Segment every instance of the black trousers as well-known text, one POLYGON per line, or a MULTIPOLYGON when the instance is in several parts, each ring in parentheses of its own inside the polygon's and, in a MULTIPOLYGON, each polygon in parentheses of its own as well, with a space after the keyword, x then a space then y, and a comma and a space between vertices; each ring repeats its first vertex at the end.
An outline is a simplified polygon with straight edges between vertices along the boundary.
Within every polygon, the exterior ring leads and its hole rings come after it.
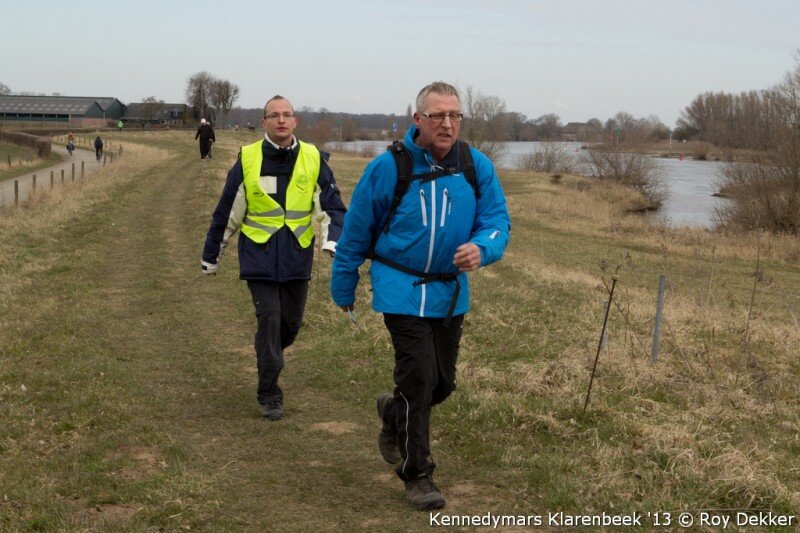
POLYGON ((258 386, 257 393, 259 403, 263 405, 270 402, 283 400, 283 393, 278 384, 278 379, 284 364, 283 350, 294 342, 301 326, 308 290, 308 280, 281 282, 249 281, 248 286, 253 300, 258 326, 254 343, 256 354, 258 374, 258 386))
POLYGON ((430 456, 429 431, 431 408, 445 400, 456 389, 456 364, 462 331, 463 315, 453 316, 448 327, 443 325, 444 319, 415 317, 406 315, 384 314, 384 322, 390 333, 395 351, 394 388, 394 401, 385 414, 388 422, 393 423, 398 435, 398 442, 402 460, 396 470, 399 477, 405 481, 433 472, 435 465, 430 456))
POLYGON ((204 158, 209 155, 211 149, 212 143, 209 139, 205 141, 201 140, 199 142, 199 147, 201 158, 204 158))

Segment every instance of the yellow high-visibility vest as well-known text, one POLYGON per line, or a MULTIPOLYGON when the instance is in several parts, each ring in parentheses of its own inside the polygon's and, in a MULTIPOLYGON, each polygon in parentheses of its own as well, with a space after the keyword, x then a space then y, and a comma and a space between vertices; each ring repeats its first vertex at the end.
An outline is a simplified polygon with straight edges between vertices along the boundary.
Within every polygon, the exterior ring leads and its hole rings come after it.
POLYGON ((318 149, 313 145, 299 141, 299 151, 286 192, 286 211, 261 187, 260 174, 263 159, 262 144, 264 140, 242 147, 241 154, 247 205, 247 212, 241 228, 242 233, 256 243, 263 244, 273 235, 285 225, 292 231, 301 247, 307 248, 313 240, 313 229, 311 223, 313 198, 321 165, 321 158, 318 149))

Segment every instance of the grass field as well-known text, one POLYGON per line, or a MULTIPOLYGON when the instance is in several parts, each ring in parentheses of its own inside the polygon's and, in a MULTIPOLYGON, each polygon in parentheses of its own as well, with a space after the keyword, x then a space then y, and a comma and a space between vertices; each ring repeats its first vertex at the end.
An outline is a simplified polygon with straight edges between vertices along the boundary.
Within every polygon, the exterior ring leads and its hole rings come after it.
POLYGON ((52 152, 47 159, 41 160, 37 158, 34 150, 8 143, 0 143, 0 181, 29 173, 44 168, 51 166, 64 159, 64 157, 52 152), (9 155, 11 159, 11 164, 9 167, 9 155))
MULTIPOLYGON (((0 530, 93 531, 203 530, 207 531, 416 530, 430 527, 429 515, 406 508, 402 485, 378 453, 374 396, 391 388, 392 350, 380 317, 369 310, 368 282, 360 286, 354 326, 328 296, 330 260, 317 256, 304 327, 288 355, 282 379, 287 417, 280 423, 261 422, 255 396, 254 317, 248 290, 239 279, 235 246, 229 247, 216 277, 203 277, 198 262, 210 217, 238 146, 257 138, 252 132, 219 132, 210 166, 201 168, 193 132, 109 133, 107 139, 124 145, 124 157, 104 173, 33 200, 32 205, 0 214, 0 530)), ((501 176, 512 216, 512 240, 503 262, 472 274, 473 309, 466 319, 456 393, 433 413, 432 442, 437 482, 448 500, 447 514, 647 513, 754 512, 765 510, 796 516, 800 510, 800 266, 799 241, 766 235, 731 236, 650 226, 624 210, 634 200, 627 191, 569 176, 554 184, 542 174, 503 172, 501 176), (582 411, 612 275, 617 278, 605 350, 601 352, 587 412, 582 411), (659 362, 649 362, 659 274, 668 278, 659 362)), ((347 199, 367 159, 335 153, 330 162, 347 199)))

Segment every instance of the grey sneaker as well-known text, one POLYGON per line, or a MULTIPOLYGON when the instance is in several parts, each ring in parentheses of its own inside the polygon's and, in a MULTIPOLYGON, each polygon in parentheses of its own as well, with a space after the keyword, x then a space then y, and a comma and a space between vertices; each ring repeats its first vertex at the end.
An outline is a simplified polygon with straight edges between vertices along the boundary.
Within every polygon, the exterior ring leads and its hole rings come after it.
POLYGON ((283 410, 282 401, 278 400, 276 401, 268 402, 262 406, 261 415, 265 420, 275 421, 283 419, 283 410))
POLYGON ((382 422, 382 427, 378 436, 378 444, 379 450, 384 460, 391 464, 399 464, 401 460, 397 438, 397 434, 391 424, 385 421, 384 414, 389 405, 393 402, 393 395, 389 393, 384 393, 378 396, 376 404, 379 417, 382 422))
POLYGON ((417 510, 424 511, 443 508, 446 502, 444 497, 433 482, 430 473, 421 477, 405 482, 406 498, 410 506, 417 510))

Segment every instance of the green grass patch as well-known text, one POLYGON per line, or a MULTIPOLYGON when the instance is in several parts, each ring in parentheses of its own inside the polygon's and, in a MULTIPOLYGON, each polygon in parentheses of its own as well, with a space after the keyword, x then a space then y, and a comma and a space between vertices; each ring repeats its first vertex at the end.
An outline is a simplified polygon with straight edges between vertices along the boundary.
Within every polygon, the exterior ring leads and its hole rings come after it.
POLYGON ((13 144, 0 142, 0 181, 16 177, 34 172, 40 169, 52 166, 64 160, 64 157, 52 151, 46 159, 39 159, 33 149, 18 146, 13 144), (9 166, 9 159, 12 164, 9 166))

